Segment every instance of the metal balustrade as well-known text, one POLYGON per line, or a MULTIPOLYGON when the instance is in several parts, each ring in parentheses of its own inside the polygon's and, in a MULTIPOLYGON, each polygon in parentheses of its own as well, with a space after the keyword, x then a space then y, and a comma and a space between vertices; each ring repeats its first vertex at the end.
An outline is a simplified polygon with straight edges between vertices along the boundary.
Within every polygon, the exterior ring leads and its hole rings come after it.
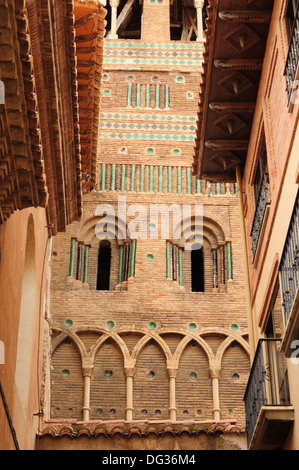
POLYGON ((287 235, 281 260, 280 269, 281 284, 285 324, 287 324, 290 316, 295 298, 298 291, 299 283, 299 191, 298 191, 287 235))
POLYGON ((264 338, 259 340, 256 352, 244 397, 245 405, 247 440, 249 447, 257 422, 262 407, 273 406, 290 406, 290 401, 286 365, 284 356, 279 350, 281 343, 281 339, 273 338, 264 338))
POLYGON ((252 247, 253 261, 254 261, 257 251, 259 241, 261 233, 265 215, 267 207, 269 204, 269 177, 268 173, 263 174, 263 178, 258 197, 256 205, 256 209, 255 213, 252 227, 251 231, 252 247))
POLYGON ((288 99, 288 104, 290 104, 294 90, 295 81, 296 79, 299 60, 299 9, 297 6, 297 10, 295 15, 293 28, 290 43, 284 74, 286 82, 286 88, 288 99))

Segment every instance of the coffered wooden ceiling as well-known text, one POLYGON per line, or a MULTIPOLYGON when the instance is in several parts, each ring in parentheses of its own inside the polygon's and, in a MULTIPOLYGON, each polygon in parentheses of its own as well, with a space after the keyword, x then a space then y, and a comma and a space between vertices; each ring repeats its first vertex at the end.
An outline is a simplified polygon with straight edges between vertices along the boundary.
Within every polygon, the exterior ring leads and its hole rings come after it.
POLYGON ((246 157, 258 90, 274 0, 210 0, 207 9, 206 32, 206 51, 204 55, 204 70, 201 89, 198 118, 198 125, 193 168, 193 173, 200 178, 212 181, 218 181, 235 182, 235 167, 238 163, 243 168, 246 157))

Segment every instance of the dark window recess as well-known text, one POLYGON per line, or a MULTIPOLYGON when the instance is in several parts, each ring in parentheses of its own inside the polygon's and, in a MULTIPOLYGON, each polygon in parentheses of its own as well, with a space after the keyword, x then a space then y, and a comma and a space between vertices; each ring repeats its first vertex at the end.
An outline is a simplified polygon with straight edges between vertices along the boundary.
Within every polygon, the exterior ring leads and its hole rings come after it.
POLYGON ((299 4, 298 0, 289 0, 287 6, 285 18, 285 21, 288 39, 288 45, 289 49, 286 62, 284 74, 286 82, 286 88, 288 100, 288 105, 293 104, 297 97, 297 73, 299 61, 299 47, 298 43, 299 25, 299 4))
MULTIPOLYGON (((143 6, 140 2, 136 0, 132 2, 128 2, 128 0, 120 0, 119 6, 117 10, 117 17, 122 20, 118 22, 118 27, 117 32, 119 39, 141 39, 141 26, 142 10, 143 6)), ((106 30, 109 34, 111 27, 111 8, 107 1, 107 14, 105 20, 107 21, 106 30)))
POLYGON ((251 231, 253 262, 254 262, 262 229, 267 208, 270 204, 270 191, 267 158, 267 151, 264 131, 263 129, 260 142, 259 153, 256 172, 253 187, 255 199, 255 212, 251 231))
POLYGON ((286 16, 285 18, 289 44, 291 43, 292 35, 295 23, 295 19, 298 7, 298 0, 289 0, 286 12, 286 16))
POLYGON ((111 257, 111 246, 110 242, 106 241, 102 241, 100 244, 98 259, 98 265, 97 286, 97 290, 109 290, 110 284, 111 257))
POLYGON ((195 292, 204 292, 204 260, 203 253, 202 249, 198 250, 192 250, 191 255, 191 265, 192 287, 192 291, 195 292))
POLYGON ((264 175, 268 174, 267 153, 264 133, 263 133, 261 141, 260 149, 260 153, 259 157, 255 176, 254 185, 255 202, 257 203, 261 189, 263 181, 264 175))

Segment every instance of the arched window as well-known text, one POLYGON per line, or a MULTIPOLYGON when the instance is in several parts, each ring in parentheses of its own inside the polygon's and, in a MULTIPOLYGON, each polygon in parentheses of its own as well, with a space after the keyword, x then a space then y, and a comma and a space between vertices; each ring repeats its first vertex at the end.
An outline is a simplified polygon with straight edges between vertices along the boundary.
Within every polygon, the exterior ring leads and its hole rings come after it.
POLYGON ((204 292, 204 262, 203 251, 204 250, 201 249, 197 250, 192 250, 191 253, 191 271, 192 291, 195 292, 204 292))
POLYGON ((98 265, 97 286, 97 290, 109 290, 110 284, 111 257, 111 246, 110 242, 105 240, 100 243, 98 259, 98 265))

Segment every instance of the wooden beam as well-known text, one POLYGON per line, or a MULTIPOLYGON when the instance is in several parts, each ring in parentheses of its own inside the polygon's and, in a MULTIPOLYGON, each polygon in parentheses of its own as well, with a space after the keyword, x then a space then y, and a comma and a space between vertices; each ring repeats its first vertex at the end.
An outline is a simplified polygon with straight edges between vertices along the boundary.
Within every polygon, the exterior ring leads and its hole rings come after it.
POLYGON ((244 22, 248 23, 252 22, 255 23, 268 23, 271 21, 272 11, 247 11, 231 10, 229 11, 219 11, 219 18, 224 21, 228 22, 237 23, 244 23, 244 22))
POLYGON ((217 151, 226 150, 244 151, 248 149, 248 147, 249 141, 245 140, 239 140, 241 141, 233 140, 209 140, 205 141, 205 146, 210 149, 217 151))
POLYGON ((94 13, 90 13, 76 20, 74 27, 77 28, 86 24, 92 20, 97 14, 97 12, 92 12, 94 13))
MULTIPOLYGON (((117 18, 116 29, 116 33, 126 20, 127 21, 129 16, 131 13, 135 0, 127 0, 127 1, 122 10, 117 18)), ((107 38, 109 38, 110 32, 109 32, 107 36, 107 38)))
POLYGON ((220 113, 241 112, 254 113, 256 104, 253 102, 210 102, 209 104, 209 108, 213 111, 220 113))
POLYGON ((219 69, 224 71, 236 69, 241 70, 260 70, 262 69, 263 61, 262 59, 215 59, 214 62, 214 66, 219 69))

